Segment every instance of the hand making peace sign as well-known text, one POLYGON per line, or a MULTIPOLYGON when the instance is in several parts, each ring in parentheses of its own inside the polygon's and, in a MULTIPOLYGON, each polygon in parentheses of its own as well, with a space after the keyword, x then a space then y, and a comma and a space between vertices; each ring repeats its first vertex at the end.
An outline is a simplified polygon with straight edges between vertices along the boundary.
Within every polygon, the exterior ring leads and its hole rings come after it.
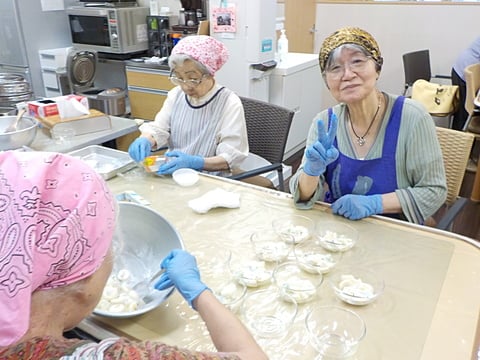
POLYGON ((329 120, 329 127, 328 131, 325 130, 325 126, 322 120, 317 120, 318 138, 314 143, 305 150, 306 163, 305 164, 303 170, 308 176, 319 176, 325 172, 327 166, 331 163, 336 160, 339 154, 338 150, 333 145, 337 130, 338 122, 337 116, 333 113, 332 113, 329 120))

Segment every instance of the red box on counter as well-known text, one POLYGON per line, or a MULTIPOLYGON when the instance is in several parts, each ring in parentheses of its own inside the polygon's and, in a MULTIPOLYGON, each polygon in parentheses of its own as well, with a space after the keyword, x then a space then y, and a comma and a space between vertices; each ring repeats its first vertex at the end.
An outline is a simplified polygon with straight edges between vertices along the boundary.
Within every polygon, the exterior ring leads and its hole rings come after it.
POLYGON ((88 109, 88 100, 85 96, 70 94, 72 95, 67 95, 58 97, 48 98, 40 100, 28 102, 28 111, 29 115, 34 117, 41 118, 45 118, 51 116, 59 115, 59 111, 57 101, 62 100, 68 100, 74 98, 88 109))
POLYGON ((31 102, 28 102, 28 112, 30 116, 38 117, 43 118, 48 116, 59 115, 58 107, 55 101, 50 99, 46 99, 44 100, 35 101, 31 102))

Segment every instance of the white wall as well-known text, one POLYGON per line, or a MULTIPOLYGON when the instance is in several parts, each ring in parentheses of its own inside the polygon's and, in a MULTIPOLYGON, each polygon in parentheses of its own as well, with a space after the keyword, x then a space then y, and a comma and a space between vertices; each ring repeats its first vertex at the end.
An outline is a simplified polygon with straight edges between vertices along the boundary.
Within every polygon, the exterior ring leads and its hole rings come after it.
MULTIPOLYGON (((181 3, 180 0, 157 0, 158 5, 159 3, 159 8, 162 7, 169 7, 173 14, 177 15, 181 7, 181 3)), ((141 6, 145 6, 149 7, 150 5, 150 0, 137 0, 137 3, 141 6)))
MULTIPOLYGON (((384 58, 384 66, 379 81, 380 89, 390 92, 399 94, 403 92, 404 80, 402 54, 412 51, 424 49, 430 49, 432 74, 450 74, 452 65, 459 53, 471 43, 476 37, 480 36, 479 23, 480 5, 451 5, 425 4, 419 5, 401 4, 317 4, 315 48, 317 54, 323 40, 338 28, 346 26, 358 26, 370 32, 378 42, 384 58)), ((324 86, 321 96, 322 109, 335 103, 324 86)))

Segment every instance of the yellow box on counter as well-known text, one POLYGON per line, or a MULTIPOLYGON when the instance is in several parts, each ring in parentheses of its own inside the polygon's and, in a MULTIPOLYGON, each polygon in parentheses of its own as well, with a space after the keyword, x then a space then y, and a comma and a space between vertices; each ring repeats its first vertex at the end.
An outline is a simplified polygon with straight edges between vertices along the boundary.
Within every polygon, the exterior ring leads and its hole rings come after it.
POLYGON ((82 106, 87 110, 89 109, 88 98, 80 95, 71 94, 69 95, 59 96, 35 101, 31 101, 27 103, 29 115, 37 118, 38 119, 57 115, 61 115, 61 110, 59 106, 59 102, 75 100, 82 106))
POLYGON ((52 133, 52 131, 61 130, 66 128, 70 128, 74 130, 74 135, 81 135, 89 133, 107 130, 112 128, 111 120, 109 116, 95 109, 89 109, 89 114, 81 116, 62 119, 59 115, 49 116, 38 119, 42 125, 52 133))

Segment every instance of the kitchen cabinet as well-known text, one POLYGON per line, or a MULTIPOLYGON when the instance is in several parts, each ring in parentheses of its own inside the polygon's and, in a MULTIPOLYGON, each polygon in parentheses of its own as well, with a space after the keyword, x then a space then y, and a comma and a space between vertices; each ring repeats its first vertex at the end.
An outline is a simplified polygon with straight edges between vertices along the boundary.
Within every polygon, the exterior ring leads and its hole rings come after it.
POLYGON ((174 86, 168 79, 170 73, 168 67, 136 66, 132 66, 127 63, 126 68, 127 85, 132 117, 147 120, 154 120, 155 116, 161 108, 165 100, 168 93, 174 86))
POLYGON ((305 145, 310 125, 315 115, 321 111, 320 104, 320 98, 321 88, 323 80, 320 72, 318 60, 318 54, 294 53, 288 53, 285 59, 278 63, 270 76, 269 102, 295 111, 295 113, 287 141, 284 158, 287 159, 303 148, 305 145))
MULTIPOLYGON (((149 121, 154 120, 155 116, 161 108, 167 96, 169 90, 175 87, 168 78, 170 74, 169 67, 165 65, 159 65, 139 63, 132 61, 126 61, 125 67, 127 83, 128 95, 130 106, 131 117, 149 121)), ((116 147, 120 150, 127 151, 130 144, 134 140, 141 134, 137 131, 116 140, 116 147)))

